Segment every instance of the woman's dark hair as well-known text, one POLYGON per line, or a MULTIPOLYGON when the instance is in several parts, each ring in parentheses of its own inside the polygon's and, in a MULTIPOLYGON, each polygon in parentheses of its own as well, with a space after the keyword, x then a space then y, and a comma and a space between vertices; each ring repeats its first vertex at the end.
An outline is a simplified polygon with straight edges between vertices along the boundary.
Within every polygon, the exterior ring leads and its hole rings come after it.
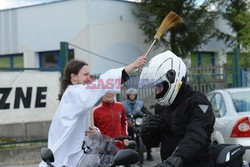
POLYGON ((62 80, 61 81, 61 90, 59 95, 58 96, 58 100, 61 100, 62 97, 64 92, 69 85, 72 85, 71 80, 71 75, 72 73, 76 75, 78 74, 80 70, 83 66, 88 65, 88 64, 82 61, 72 59, 72 60, 69 61, 64 71, 64 75, 62 80))

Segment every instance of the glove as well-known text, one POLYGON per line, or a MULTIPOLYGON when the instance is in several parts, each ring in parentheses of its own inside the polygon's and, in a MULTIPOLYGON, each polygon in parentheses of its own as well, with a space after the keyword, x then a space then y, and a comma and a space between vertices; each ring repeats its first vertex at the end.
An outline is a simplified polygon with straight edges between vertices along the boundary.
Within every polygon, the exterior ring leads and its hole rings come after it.
POLYGON ((136 117, 143 117, 143 112, 139 111, 137 111, 133 113, 133 116, 136 117))
POLYGON ((161 128, 164 121, 159 117, 161 116, 155 115, 151 115, 146 117, 144 118, 146 119, 144 119, 140 129, 142 133, 149 131, 157 130, 161 128))
POLYGON ((181 158, 182 157, 176 156, 171 156, 167 158, 168 159, 162 162, 164 163, 160 163, 155 166, 156 167, 183 167, 183 162, 181 158))

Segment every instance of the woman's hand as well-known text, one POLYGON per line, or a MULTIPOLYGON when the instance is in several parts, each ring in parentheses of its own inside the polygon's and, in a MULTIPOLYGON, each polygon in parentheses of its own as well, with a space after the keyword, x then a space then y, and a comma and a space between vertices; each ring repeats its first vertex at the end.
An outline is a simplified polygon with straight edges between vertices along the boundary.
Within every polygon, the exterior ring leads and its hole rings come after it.
POLYGON ((124 145, 127 146, 129 145, 129 140, 128 139, 124 139, 123 142, 124 145))
POLYGON ((93 134, 97 134, 100 133, 99 129, 95 128, 93 128, 89 127, 89 128, 90 129, 85 131, 85 136, 93 134))
POLYGON ((124 70, 125 70, 127 74, 129 74, 133 72, 133 70, 137 69, 144 66, 145 65, 147 61, 147 58, 144 54, 142 57, 141 55, 138 59, 127 66, 126 66, 124 70))

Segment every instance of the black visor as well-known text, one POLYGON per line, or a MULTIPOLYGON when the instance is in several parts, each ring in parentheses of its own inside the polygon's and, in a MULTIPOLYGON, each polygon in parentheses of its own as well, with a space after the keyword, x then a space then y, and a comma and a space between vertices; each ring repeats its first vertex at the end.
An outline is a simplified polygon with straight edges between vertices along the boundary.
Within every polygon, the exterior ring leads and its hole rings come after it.
POLYGON ((163 81, 163 82, 157 84, 156 87, 163 87, 163 91, 159 94, 156 94, 156 99, 160 99, 160 98, 164 97, 164 95, 168 92, 169 88, 169 83, 167 81, 163 81))

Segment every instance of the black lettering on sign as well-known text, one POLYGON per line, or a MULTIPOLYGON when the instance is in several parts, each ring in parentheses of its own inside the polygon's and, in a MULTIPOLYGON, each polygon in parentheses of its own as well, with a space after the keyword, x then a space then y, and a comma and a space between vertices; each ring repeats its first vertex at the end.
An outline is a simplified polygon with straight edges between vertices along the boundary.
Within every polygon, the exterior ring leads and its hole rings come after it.
MULTIPOLYGON (((17 87, 16 89, 15 87, 14 102, 14 107, 12 108, 16 109, 20 108, 20 101, 22 101, 24 108, 31 108, 32 96, 32 89, 35 90, 31 87, 27 87, 26 93, 25 94, 22 87, 17 87)), ((47 87, 37 87, 36 90, 36 97, 34 106, 35 108, 39 108, 46 107, 46 102, 42 102, 42 101, 47 99, 46 98, 47 87)), ((10 103, 7 103, 7 100, 10 95, 11 91, 14 88, 0 88, 0 109, 10 109, 10 103)))
POLYGON ((1 98, 0 101, 0 109, 9 109, 10 107, 10 103, 6 103, 6 101, 10 93, 12 88, 0 88, 0 95, 2 94, 2 97, 0 96, 1 98))
POLYGON ((46 94, 42 94, 43 92, 47 92, 47 87, 37 87, 37 92, 36 97, 35 108, 37 108, 46 107, 46 103, 44 102, 45 103, 40 102, 44 99, 46 99, 46 94))
POLYGON ((31 103, 32 87, 28 87, 26 93, 26 98, 24 95, 23 91, 21 87, 17 87, 16 89, 15 96, 14 108, 17 109, 15 108, 20 108, 20 101, 22 100, 24 108, 30 108, 31 103))

